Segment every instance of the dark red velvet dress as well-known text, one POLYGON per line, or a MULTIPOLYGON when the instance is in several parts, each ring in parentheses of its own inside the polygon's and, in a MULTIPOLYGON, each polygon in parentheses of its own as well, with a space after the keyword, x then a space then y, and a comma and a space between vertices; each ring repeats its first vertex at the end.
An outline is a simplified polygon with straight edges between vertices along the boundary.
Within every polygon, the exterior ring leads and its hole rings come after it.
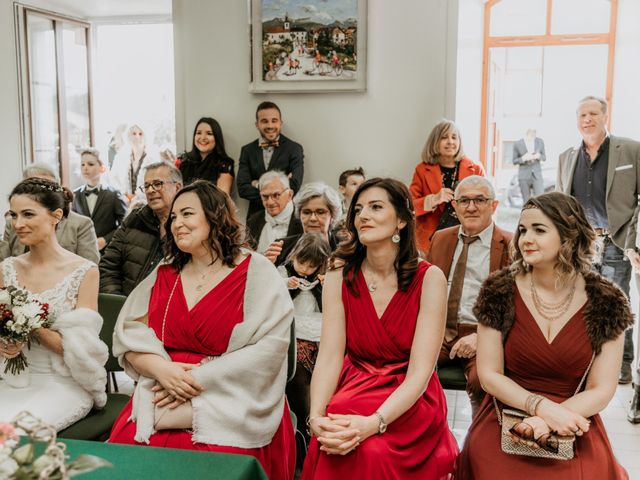
MULTIPOLYGON (((463 449, 457 462, 455 478, 459 480, 486 479, 504 480, 517 478, 524 479, 603 480, 627 479, 628 475, 616 460, 599 414, 592 417, 589 431, 576 439, 574 459, 565 461, 512 455, 502 452, 500 444, 500 432, 492 397, 487 395, 471 425, 463 449)), ((559 403, 573 395, 590 361, 593 351, 586 329, 583 314, 584 306, 574 315, 549 344, 516 288, 515 295, 515 320, 504 347, 505 374, 527 390, 543 395, 559 403)))
MULTIPOLYGON (((226 351, 234 326, 243 321, 243 305, 247 271, 251 257, 248 257, 189 311, 179 279, 167 314, 165 329, 165 347, 174 362, 198 363, 207 356, 218 356, 226 351)), ((270 444, 260 448, 249 449, 192 442, 190 430, 160 430, 150 437, 150 446, 250 455, 257 457, 270 479, 292 479, 295 468, 295 439, 288 407, 285 401, 282 421, 270 444)), ((162 323, 168 298, 177 275, 171 267, 163 266, 158 269, 158 276, 151 295, 149 309, 149 326, 155 330, 157 337, 161 338, 162 323)), ((130 420, 131 406, 130 401, 120 415, 113 427, 109 442, 116 443, 144 445, 134 441, 136 425, 130 420)))
MULTIPOLYGON (((360 296, 355 298, 343 284, 342 297, 345 310, 347 351, 337 389, 327 408, 327 413, 372 415, 405 379, 419 309, 423 279, 429 263, 421 262, 412 284, 406 292, 397 291, 380 319, 378 317, 362 273, 357 278, 356 285, 360 296)), ((434 372, 425 392, 407 412, 390 424, 384 434, 371 436, 347 456, 329 455, 321 451, 314 436, 311 441, 302 476, 303 480, 319 479, 326 480, 358 478, 387 480, 434 479, 448 478, 458 451, 456 442, 448 427, 446 399, 436 374, 434 372)))

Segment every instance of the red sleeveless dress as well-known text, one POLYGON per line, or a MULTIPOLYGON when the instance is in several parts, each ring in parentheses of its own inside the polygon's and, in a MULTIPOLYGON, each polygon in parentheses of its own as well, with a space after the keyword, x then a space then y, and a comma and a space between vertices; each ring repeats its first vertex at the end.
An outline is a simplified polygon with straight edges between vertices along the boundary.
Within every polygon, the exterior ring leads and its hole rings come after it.
MULTIPOLYGON (((462 451, 456 464, 455 479, 460 480, 486 479, 502 480, 521 479, 596 480, 615 480, 628 479, 627 473, 616 461, 600 415, 592 416, 589 431, 576 439, 574 459, 565 461, 512 455, 502 452, 500 444, 500 427, 498 423, 492 397, 487 395, 471 425, 462 451)), ((527 390, 543 395, 557 402, 561 402, 573 395, 591 359, 593 352, 584 321, 584 306, 573 316, 549 344, 516 288, 515 293, 515 319, 504 346, 504 370, 506 375, 527 390)))
MULTIPOLYGON (((183 293, 181 280, 179 280, 167 313, 164 335, 164 345, 173 361, 197 364, 206 356, 218 356, 226 352, 234 326, 243 321, 243 306, 247 272, 251 256, 248 256, 189 311, 183 293)), ((295 437, 288 407, 286 401, 281 423, 270 444, 263 447, 249 449, 192 442, 190 430, 160 430, 150 437, 150 446, 250 455, 258 459, 270 479, 293 479, 295 468, 295 437)), ((169 265, 159 267, 157 279, 152 291, 149 306, 149 325, 160 339, 165 309, 169 296, 178 275, 169 265)), ((109 441, 113 443, 145 445, 134 441, 136 426, 131 419, 131 400, 125 407, 114 424, 109 441)))
MULTIPOLYGON (((405 378, 419 309, 424 275, 431 264, 422 261, 407 292, 398 290, 379 319, 362 273, 356 278, 356 288, 360 295, 356 298, 343 283, 342 293, 346 322, 346 345, 347 351, 337 389, 327 407, 327 413, 370 415, 393 393, 405 378)), ((448 427, 446 399, 436 374, 433 373, 425 392, 407 412, 390 424, 384 434, 371 436, 347 456, 328 455, 320 450, 315 436, 311 441, 302 476, 303 480, 327 480, 357 478, 376 480, 447 479, 452 469, 458 450, 456 442, 448 427)))

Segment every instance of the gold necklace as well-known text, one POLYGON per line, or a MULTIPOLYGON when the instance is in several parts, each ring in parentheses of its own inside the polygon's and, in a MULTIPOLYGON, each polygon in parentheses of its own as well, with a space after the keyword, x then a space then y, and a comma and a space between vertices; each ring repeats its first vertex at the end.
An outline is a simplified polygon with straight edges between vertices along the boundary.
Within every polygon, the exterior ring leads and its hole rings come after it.
MULTIPOLYGON (((208 275, 214 271, 212 268, 207 268, 207 270, 202 274, 198 273, 194 264, 194 270, 196 271, 197 275, 200 275, 200 279, 199 283, 196 279, 196 284, 195 289, 198 294, 201 292, 205 285, 206 277, 207 279, 208 275)), ((220 269, 216 270, 217 271, 220 269)))
POLYGON ((553 321, 563 316, 568 311, 573 299, 576 287, 576 280, 575 278, 571 288, 567 295, 557 303, 550 303, 543 300, 537 292, 533 278, 533 271, 530 278, 530 286, 533 303, 536 310, 542 317, 549 321, 553 321))

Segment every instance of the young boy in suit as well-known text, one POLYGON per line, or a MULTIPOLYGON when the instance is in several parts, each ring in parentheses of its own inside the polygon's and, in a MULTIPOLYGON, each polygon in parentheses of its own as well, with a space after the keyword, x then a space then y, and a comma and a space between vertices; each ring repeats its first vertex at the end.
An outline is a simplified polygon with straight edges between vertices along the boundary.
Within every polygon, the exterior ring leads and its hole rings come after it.
POLYGON ((113 187, 101 184, 101 178, 106 169, 100 158, 98 150, 92 148, 88 148, 81 151, 81 174, 87 183, 74 191, 74 198, 72 206, 73 211, 92 219, 97 236, 98 248, 102 253, 116 230, 121 224, 127 212, 126 202, 121 192, 113 187))

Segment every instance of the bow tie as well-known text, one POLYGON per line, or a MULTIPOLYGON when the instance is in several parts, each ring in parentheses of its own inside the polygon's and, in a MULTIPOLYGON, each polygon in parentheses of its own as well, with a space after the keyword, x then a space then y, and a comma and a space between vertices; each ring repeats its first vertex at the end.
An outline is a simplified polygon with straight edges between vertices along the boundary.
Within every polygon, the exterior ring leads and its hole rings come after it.
POLYGON ((93 194, 98 195, 99 191, 98 187, 93 189, 87 189, 83 192, 85 196, 89 197, 89 196, 93 194))
POLYGON ((274 148, 279 146, 279 141, 275 140, 275 141, 268 142, 264 142, 259 144, 260 148, 265 149, 272 147, 274 147, 274 148))

